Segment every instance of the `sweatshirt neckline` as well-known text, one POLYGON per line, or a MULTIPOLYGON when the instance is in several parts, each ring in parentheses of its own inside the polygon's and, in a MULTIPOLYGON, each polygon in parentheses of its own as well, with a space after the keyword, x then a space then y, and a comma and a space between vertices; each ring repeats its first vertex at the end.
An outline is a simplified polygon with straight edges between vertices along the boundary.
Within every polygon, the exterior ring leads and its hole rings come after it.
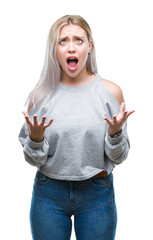
POLYGON ((100 76, 96 73, 95 74, 95 78, 90 82, 85 85, 81 86, 79 86, 75 87, 66 85, 60 82, 59 85, 60 88, 66 91, 72 92, 76 92, 83 91, 89 89, 96 83, 100 76))

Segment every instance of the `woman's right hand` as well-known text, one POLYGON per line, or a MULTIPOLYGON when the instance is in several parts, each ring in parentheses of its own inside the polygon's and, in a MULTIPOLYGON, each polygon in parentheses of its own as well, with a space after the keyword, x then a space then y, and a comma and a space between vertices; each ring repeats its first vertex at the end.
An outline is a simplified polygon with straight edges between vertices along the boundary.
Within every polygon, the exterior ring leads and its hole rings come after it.
POLYGON ((28 113, 24 112, 23 113, 23 114, 25 118, 27 125, 28 130, 30 139, 35 142, 39 142, 43 141, 44 137, 44 133, 46 128, 50 126, 53 121, 53 119, 49 119, 51 120, 46 124, 45 125, 46 116, 44 116, 42 117, 42 121, 39 123, 38 124, 37 115, 34 115, 33 118, 33 123, 30 119, 28 113))

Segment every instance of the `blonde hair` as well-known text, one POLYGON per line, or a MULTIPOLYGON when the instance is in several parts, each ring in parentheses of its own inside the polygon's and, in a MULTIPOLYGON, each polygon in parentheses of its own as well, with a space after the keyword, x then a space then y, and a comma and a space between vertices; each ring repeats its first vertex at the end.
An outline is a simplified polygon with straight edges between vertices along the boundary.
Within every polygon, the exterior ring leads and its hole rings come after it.
POLYGON ((77 15, 66 15, 57 20, 52 26, 49 32, 48 38, 47 41, 45 57, 44 64, 40 78, 37 84, 33 90, 29 95, 27 100, 28 106, 28 111, 31 111, 30 110, 34 104, 38 104, 39 105, 41 101, 45 99, 45 98, 48 94, 52 97, 53 96, 58 85, 61 79, 62 73, 62 71, 57 59, 56 54, 56 49, 58 42, 59 38, 59 34, 62 27, 69 24, 79 25, 81 27, 86 31, 87 37, 89 41, 92 40, 92 49, 88 57, 86 65, 88 73, 90 74, 97 73, 97 67, 95 53, 95 48, 91 30, 89 25, 81 16, 77 15))

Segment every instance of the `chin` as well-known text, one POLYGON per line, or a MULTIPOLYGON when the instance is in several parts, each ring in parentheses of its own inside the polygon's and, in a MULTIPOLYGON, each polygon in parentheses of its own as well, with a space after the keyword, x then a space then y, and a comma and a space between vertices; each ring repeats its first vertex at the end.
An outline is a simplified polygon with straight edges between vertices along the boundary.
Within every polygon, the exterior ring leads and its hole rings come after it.
POLYGON ((78 77, 81 72, 82 71, 75 70, 77 71, 69 71, 65 72, 68 77, 70 78, 74 78, 78 77))

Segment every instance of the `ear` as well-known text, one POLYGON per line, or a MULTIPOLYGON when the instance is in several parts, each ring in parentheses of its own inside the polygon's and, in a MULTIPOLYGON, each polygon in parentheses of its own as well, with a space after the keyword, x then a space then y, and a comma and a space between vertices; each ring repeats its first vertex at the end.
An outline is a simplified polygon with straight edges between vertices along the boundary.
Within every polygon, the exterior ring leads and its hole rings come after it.
POLYGON ((92 38, 89 42, 89 54, 92 50, 93 44, 92 38))

